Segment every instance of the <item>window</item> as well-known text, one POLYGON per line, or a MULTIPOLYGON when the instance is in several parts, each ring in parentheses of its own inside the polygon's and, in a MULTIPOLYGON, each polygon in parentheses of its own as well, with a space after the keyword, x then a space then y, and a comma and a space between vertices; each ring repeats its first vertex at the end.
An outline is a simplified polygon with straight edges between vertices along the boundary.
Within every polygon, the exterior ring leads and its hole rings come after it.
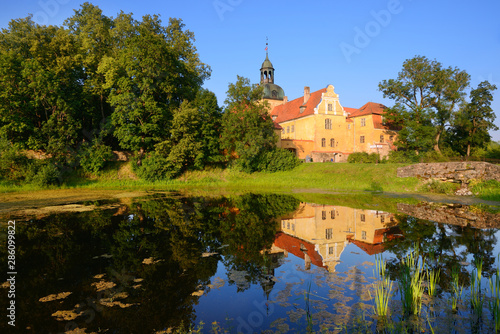
POLYGON ((384 223, 385 221, 385 220, 384 216, 381 216, 380 219, 381 223, 384 223))
POLYGON ((331 219, 335 219, 335 210, 332 210, 331 213, 331 219))
POLYGON ((384 136, 382 135, 380 135, 380 142, 383 143, 384 141, 384 136))
POLYGON ((291 131, 293 134, 294 130, 294 125, 291 125, 291 131))
POLYGON ((322 211, 322 219, 325 220, 326 220, 326 211, 322 211))
POLYGON ((365 222, 365 214, 361 214, 360 217, 361 221, 364 222, 365 222))
POLYGON ((348 129, 351 129, 351 124, 348 124, 348 129))
POLYGON ((328 106, 328 111, 332 111, 333 109, 333 107, 331 103, 329 103, 328 106))
POLYGON ((286 222, 284 221, 282 222, 283 228, 284 229, 286 225, 286 222))
POLYGON ((362 231, 362 239, 365 240, 366 240, 367 237, 366 232, 367 231, 362 231))
POLYGON ((326 139, 324 138, 322 138, 321 142, 321 146, 324 147, 326 147, 326 139))
POLYGON ((290 222, 287 222, 287 229, 290 229, 290 222))
POLYGON ((332 123, 331 119, 325 119, 325 129, 332 129, 332 123))
POLYGON ((287 127, 287 133, 291 132, 290 131, 290 127, 288 125, 287 127))
POLYGON ((390 141, 392 142, 394 140, 394 136, 392 134, 389 138, 390 141))
POLYGON ((325 230, 326 234, 325 232, 325 238, 328 239, 332 239, 333 235, 333 229, 331 228, 329 228, 325 230))
POLYGON ((362 127, 366 126, 366 118, 361 118, 360 121, 362 127))
POLYGON ((292 223, 292 231, 295 231, 295 225, 296 224, 292 223))
POLYGON ((336 139, 332 138, 330 140, 330 145, 331 147, 335 147, 335 140, 336 139))
POLYGON ((282 133, 285 134, 285 130, 286 129, 282 128, 282 133))
POLYGON ((328 249, 329 255, 335 254, 334 253, 334 247, 329 247, 329 251, 328 249))
POLYGON ((365 136, 360 136, 360 143, 365 143, 365 136))
POLYGON ((386 118, 383 116, 381 116, 381 120, 383 125, 384 125, 388 122, 386 122, 386 118))

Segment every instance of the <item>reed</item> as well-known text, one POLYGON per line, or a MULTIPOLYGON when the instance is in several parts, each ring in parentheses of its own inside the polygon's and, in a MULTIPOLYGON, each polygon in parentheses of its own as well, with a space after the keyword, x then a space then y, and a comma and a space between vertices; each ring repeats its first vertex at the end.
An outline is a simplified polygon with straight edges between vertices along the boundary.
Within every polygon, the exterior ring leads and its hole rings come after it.
POLYGON ((452 312, 456 312, 458 308, 458 304, 461 298, 461 297, 463 290, 463 285, 460 285, 459 280, 460 269, 459 265, 457 265, 452 268, 451 274, 452 276, 452 293, 451 297, 452 305, 452 312))
POLYGON ((419 261, 419 251, 417 246, 416 248, 401 260, 401 272, 399 276, 402 303, 404 312, 407 314, 419 315, 421 310, 423 290, 424 272, 424 260, 419 261))
MULTIPOLYGON (((489 283, 491 295, 489 302, 489 307, 493 320, 496 334, 500 331, 500 271, 497 267, 496 273, 489 279, 489 283)), ((500 254, 499 259, 500 261, 500 254)))
POLYGON ((439 280, 440 270, 441 269, 433 270, 435 269, 431 269, 426 271, 427 275, 428 291, 429 296, 434 297, 436 294, 436 287, 439 280))
POLYGON ((482 314, 484 301, 481 295, 481 290, 482 268, 483 264, 482 259, 478 258, 474 261, 475 267, 471 275, 471 289, 470 287, 471 295, 471 306, 474 311, 479 318, 482 314))
POLYGON ((389 302, 392 296, 393 283, 390 278, 386 276, 386 262, 381 255, 376 257, 376 269, 375 275, 377 279, 374 284, 375 288, 375 308, 376 314, 380 317, 386 317, 388 314, 389 306, 389 302))

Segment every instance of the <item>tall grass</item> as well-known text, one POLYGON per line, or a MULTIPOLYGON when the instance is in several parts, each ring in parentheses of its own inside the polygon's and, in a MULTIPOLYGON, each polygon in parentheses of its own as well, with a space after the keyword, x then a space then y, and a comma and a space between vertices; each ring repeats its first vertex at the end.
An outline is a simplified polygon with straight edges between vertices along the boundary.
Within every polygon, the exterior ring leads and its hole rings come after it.
POLYGON ((401 272, 398 278, 400 283, 400 289, 401 297, 404 313, 407 314, 419 315, 421 310, 422 302, 424 274, 424 260, 420 261, 419 258, 419 251, 417 246, 408 255, 401 260, 401 272))
POLYGON ((452 281, 452 295, 451 293, 452 310, 453 312, 457 312, 458 308, 458 304, 461 299, 462 294, 463 290, 463 285, 460 285, 459 279, 460 269, 460 265, 456 265, 452 267, 451 275, 452 281))
POLYGON ((393 283, 390 278, 386 276, 386 263, 381 254, 380 256, 376 256, 376 270, 375 274, 376 280, 374 284, 375 288, 375 308, 376 314, 380 317, 386 317, 388 314, 389 306, 389 302, 392 296, 392 291, 393 283))
MULTIPOLYGON (((497 268, 496 273, 489 279, 490 291, 491 294, 489 302, 489 307, 493 320, 496 334, 500 331, 500 269, 497 268)), ((500 254, 499 259, 500 261, 500 254)))
POLYGON ((432 297, 436 296, 436 287, 439 280, 440 270, 440 269, 435 270, 433 269, 429 269, 426 271, 428 290, 428 295, 432 297))
POLYGON ((471 285, 470 289, 471 297, 471 306, 474 311, 478 317, 482 317, 483 305, 483 299, 481 295, 481 289, 482 269, 483 263, 481 258, 477 258, 474 262, 475 266, 471 276, 471 285))

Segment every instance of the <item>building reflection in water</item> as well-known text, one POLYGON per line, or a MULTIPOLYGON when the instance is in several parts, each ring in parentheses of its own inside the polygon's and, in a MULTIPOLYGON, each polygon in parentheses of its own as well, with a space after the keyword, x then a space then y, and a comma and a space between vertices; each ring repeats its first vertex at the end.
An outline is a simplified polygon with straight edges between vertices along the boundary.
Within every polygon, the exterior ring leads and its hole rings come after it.
POLYGON ((342 206, 322 205, 307 203, 301 203, 299 209, 290 215, 281 218, 281 227, 270 251, 276 254, 282 253, 286 258, 290 253, 304 260, 306 270, 310 269, 312 265, 334 272, 336 266, 340 261, 341 254, 349 243, 353 243, 370 255, 382 253, 384 241, 395 238, 401 235, 393 214, 381 211, 357 209, 342 206))

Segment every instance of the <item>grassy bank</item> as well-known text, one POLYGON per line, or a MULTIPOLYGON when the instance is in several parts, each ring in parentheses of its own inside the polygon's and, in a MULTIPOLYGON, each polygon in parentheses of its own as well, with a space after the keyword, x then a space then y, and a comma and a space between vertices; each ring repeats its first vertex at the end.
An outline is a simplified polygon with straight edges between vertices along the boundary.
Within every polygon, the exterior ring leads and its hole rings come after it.
MULTIPOLYGON (((396 178, 397 168, 404 164, 381 164, 313 163, 303 164, 291 171, 272 173, 264 172, 249 174, 230 169, 213 169, 201 171, 187 172, 177 179, 154 182, 150 182, 138 179, 131 170, 129 163, 122 163, 116 162, 103 171, 96 175, 73 175, 56 188, 71 189, 104 189, 177 190, 184 189, 225 192, 241 191, 290 192, 298 190, 308 192, 333 192, 350 193, 383 192, 407 194, 416 193, 451 193, 458 185, 442 187, 430 186, 415 178, 396 178)), ((472 190, 481 198, 500 202, 500 188, 497 181, 489 182, 474 183, 472 190)), ((0 183, 0 192, 32 191, 41 190, 29 185, 23 185, 17 186, 4 181, 0 183)))

